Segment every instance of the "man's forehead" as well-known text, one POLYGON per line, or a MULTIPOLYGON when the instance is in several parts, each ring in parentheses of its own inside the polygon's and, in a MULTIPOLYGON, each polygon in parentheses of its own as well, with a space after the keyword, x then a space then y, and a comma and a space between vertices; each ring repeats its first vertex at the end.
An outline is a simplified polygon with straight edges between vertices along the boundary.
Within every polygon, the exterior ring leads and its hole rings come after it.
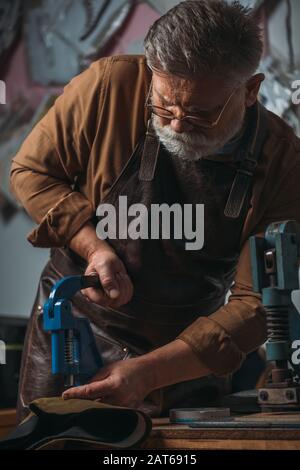
POLYGON ((153 88, 159 97, 174 103, 179 101, 186 106, 193 105, 197 102, 204 105, 218 104, 222 102, 232 88, 232 85, 229 80, 225 80, 217 76, 201 76, 189 79, 167 74, 161 74, 153 73, 153 88))

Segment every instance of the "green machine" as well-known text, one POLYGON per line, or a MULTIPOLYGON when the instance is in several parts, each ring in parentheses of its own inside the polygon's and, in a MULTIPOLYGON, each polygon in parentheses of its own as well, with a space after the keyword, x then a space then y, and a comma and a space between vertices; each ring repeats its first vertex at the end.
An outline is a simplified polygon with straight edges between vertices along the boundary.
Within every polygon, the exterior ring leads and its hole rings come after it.
POLYGON ((253 290, 262 294, 262 303, 265 307, 267 318, 267 330, 268 338, 266 344, 266 351, 267 361, 273 362, 273 368, 268 383, 258 391, 258 401, 264 411, 273 410, 279 410, 300 409, 300 401, 299 368, 292 360, 292 349, 293 339, 300 338, 300 317, 292 301, 292 291, 299 289, 300 230, 299 224, 293 220, 288 220, 274 223, 268 226, 264 237, 252 236, 250 240, 251 259, 253 283, 253 290))

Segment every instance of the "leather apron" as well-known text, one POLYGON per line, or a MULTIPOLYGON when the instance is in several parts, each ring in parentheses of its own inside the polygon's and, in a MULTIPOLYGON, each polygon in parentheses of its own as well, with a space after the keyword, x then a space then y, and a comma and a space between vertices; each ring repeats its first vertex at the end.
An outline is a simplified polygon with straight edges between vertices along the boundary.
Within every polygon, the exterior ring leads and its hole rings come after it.
MULTIPOLYGON (((189 161, 173 157, 162 147, 150 126, 146 135, 138 144, 125 167, 102 202, 112 204, 118 214, 119 196, 127 196, 127 206, 141 202, 150 210, 152 204, 180 204, 184 214, 184 204, 204 204, 204 244, 201 250, 185 250, 186 239, 142 239, 120 238, 107 240, 124 263, 134 286, 134 294, 131 301, 117 310, 103 307, 88 301, 79 292, 73 299, 73 315, 85 316, 90 320, 99 350, 105 364, 143 354, 170 342, 182 331, 200 316, 208 316, 224 304, 226 294, 232 284, 238 259, 241 233, 250 203, 252 188, 251 180, 255 166, 245 150, 252 146, 257 160, 262 143, 261 125, 257 116, 263 109, 258 104, 251 108, 252 115, 233 162, 225 162, 208 159, 189 161), (241 186, 243 194, 237 189, 241 186), (240 180, 246 175, 248 179, 240 180)), ((62 378, 51 375, 51 357, 50 336, 42 330, 42 306, 47 299, 53 286, 61 277, 85 273, 87 263, 68 248, 51 248, 51 256, 42 273, 34 306, 28 328, 23 352, 18 409, 20 420, 26 415, 28 403, 38 398, 61 395, 63 388, 62 378)), ((171 407, 207 406, 215 403, 219 395, 230 391, 228 378, 211 376, 172 385, 152 392, 139 408, 154 417, 167 415, 171 407)))

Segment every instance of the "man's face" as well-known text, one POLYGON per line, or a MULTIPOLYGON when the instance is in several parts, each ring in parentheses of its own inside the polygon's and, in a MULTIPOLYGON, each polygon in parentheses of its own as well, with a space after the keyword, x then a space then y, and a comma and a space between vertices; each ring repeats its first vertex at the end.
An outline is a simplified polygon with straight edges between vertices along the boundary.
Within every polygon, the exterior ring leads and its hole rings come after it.
POLYGON ((221 148, 233 137, 237 134, 243 125, 247 103, 245 97, 247 91, 245 85, 230 83, 216 77, 206 77, 194 79, 186 79, 165 74, 154 72, 152 87, 152 104, 165 108, 172 112, 176 118, 171 120, 152 114, 153 124, 158 136, 169 152, 181 158, 196 160, 214 153, 221 148), (197 124, 178 120, 185 115, 197 115, 212 122, 216 120, 229 97, 234 92, 217 126, 211 129, 204 128, 197 124))

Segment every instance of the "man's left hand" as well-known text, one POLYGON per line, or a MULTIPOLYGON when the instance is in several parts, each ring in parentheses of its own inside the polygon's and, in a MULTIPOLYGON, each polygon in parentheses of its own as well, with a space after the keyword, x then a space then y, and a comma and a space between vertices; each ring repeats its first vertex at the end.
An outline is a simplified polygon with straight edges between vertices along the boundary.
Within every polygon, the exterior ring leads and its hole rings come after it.
POLYGON ((71 388, 65 391, 62 396, 65 399, 77 398, 94 400, 99 399, 105 403, 121 406, 136 408, 140 405, 145 397, 152 391, 149 379, 149 370, 146 374, 144 365, 141 363, 140 358, 133 358, 128 360, 118 361, 110 364, 102 368, 92 379, 88 384, 81 386, 71 388))

